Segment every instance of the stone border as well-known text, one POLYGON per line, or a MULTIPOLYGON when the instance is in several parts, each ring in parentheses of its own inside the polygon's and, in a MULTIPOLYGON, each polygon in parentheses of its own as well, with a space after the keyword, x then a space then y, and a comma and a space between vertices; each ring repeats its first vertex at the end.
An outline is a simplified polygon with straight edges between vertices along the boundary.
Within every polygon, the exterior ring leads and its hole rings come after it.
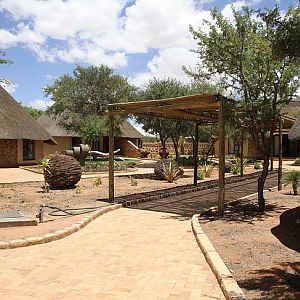
POLYGON ((245 295, 242 290, 237 283, 212 244, 202 229, 198 219, 199 214, 193 215, 191 223, 193 232, 196 239, 197 243, 205 257, 205 258, 214 274, 216 277, 219 284, 224 295, 227 300, 235 300, 246 299, 245 295))
POLYGON ((17 239, 9 241, 3 242, 0 241, 0 249, 9 249, 23 247, 40 244, 46 243, 64 238, 80 230, 86 226, 92 221, 102 215, 107 213, 118 209, 123 206, 120 204, 116 204, 104 208, 91 214, 91 215, 83 218, 76 223, 61 230, 54 231, 41 236, 35 237, 30 237, 22 239, 17 239))

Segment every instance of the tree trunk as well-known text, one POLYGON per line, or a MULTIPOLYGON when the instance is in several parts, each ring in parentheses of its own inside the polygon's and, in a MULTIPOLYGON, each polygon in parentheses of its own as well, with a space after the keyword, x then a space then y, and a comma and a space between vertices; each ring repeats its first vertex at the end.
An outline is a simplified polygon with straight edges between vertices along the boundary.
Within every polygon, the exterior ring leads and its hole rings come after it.
POLYGON ((176 162, 179 157, 179 155, 178 144, 179 144, 178 139, 177 141, 175 137, 172 137, 173 144, 175 152, 176 158, 176 162))
POLYGON ((161 139, 162 151, 162 158, 167 158, 166 145, 166 140, 165 139, 161 139))
POLYGON ((269 155, 264 155, 263 169, 262 173, 258 179, 258 198, 259 210, 262 212, 266 211, 265 210, 265 201, 263 192, 264 190, 264 185, 268 174, 269 162, 269 155))

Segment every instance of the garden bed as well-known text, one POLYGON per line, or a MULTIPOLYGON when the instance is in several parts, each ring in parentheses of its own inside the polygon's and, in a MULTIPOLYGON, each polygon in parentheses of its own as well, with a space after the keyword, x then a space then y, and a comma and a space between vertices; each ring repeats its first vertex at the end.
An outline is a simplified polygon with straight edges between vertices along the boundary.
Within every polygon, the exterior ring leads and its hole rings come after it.
POLYGON ((257 201, 255 198, 238 201, 226 209, 226 216, 221 219, 216 218, 213 214, 207 213, 200 217, 200 222, 203 229, 215 247, 236 280, 245 293, 248 299, 300 299, 300 206, 300 196, 290 195, 291 189, 287 186, 283 191, 266 193, 267 204, 265 214, 259 213, 257 209, 257 201))

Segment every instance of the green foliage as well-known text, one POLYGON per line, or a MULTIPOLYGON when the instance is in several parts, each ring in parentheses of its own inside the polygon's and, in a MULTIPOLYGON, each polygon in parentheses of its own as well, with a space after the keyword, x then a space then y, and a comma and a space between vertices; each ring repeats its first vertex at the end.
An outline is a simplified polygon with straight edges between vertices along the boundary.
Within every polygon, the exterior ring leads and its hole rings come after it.
POLYGON ((99 176, 95 178, 94 181, 94 186, 98 186, 102 185, 103 182, 101 177, 99 176))
POLYGON ((298 59, 300 58, 300 6, 297 8, 290 7, 284 15, 282 13, 277 6, 274 9, 266 11, 265 13, 261 13, 262 18, 272 27, 275 32, 274 37, 272 41, 272 48, 274 52, 277 57, 282 58, 288 57, 298 59))
MULTIPOLYGON (((10 60, 4 58, 6 54, 4 51, 0 50, 0 64, 10 64, 14 63, 10 60)), ((2 78, 0 78, 0 83, 4 83, 8 85, 12 84, 11 83, 10 81, 2 78)))
MULTIPOLYGON (((64 75, 54 81, 52 85, 47 86, 44 90, 45 95, 50 97, 55 103, 49 109, 49 113, 53 114, 56 116, 61 116, 59 124, 68 130, 73 130, 79 132, 85 122, 89 116, 104 116, 108 104, 120 102, 124 102, 135 97, 135 88, 129 84, 126 78, 114 73, 114 70, 105 65, 95 66, 85 67, 77 66, 73 72, 73 76, 69 75, 64 75)), ((122 118, 116 118, 116 128, 122 122, 122 118)))
POLYGON ((284 179, 285 183, 290 184, 291 184, 293 189, 294 195, 298 195, 298 191, 300 183, 300 171, 294 170, 292 170, 286 175, 284 179))
POLYGON ((177 165, 184 166, 193 166, 194 164, 194 160, 193 156, 181 156, 177 158, 176 161, 179 164, 177 165))
POLYGON ((230 171, 230 173, 234 175, 238 175, 240 171, 240 167, 237 165, 232 165, 230 171))
POLYGON ((50 174, 50 165, 51 167, 50 159, 46 156, 45 156, 39 161, 38 162, 39 167, 42 171, 44 176, 44 192, 49 192, 49 187, 47 187, 46 174, 46 173, 50 174))
POLYGON ((260 162, 256 161, 254 164, 254 169, 258 170, 261 169, 262 166, 260 162))
POLYGON ((130 176, 129 175, 130 179, 131 186, 137 186, 138 184, 137 179, 133 178, 135 177, 130 176))
POLYGON ((35 109, 31 107, 29 107, 23 106, 26 111, 35 119, 37 119, 41 116, 45 114, 45 112, 41 110, 35 109))
POLYGON ((298 157, 295 159, 295 163, 294 161, 293 165, 298 166, 300 166, 300 157, 298 157))
POLYGON ((84 141, 88 143, 92 147, 92 143, 99 139, 99 136, 107 134, 107 128, 106 124, 105 119, 95 115, 90 115, 92 116, 87 117, 81 127, 81 131, 84 141))
POLYGON ((76 194, 81 194, 82 192, 82 188, 80 186, 76 186, 75 191, 76 194))
POLYGON ((172 183, 178 175, 179 171, 175 166, 175 165, 174 161, 170 161, 170 163, 168 164, 163 164, 163 175, 167 181, 167 182, 172 183))
POLYGON ((203 171, 204 170, 198 170, 197 173, 197 179, 200 180, 204 180, 205 175, 203 171))
POLYGON ((210 178, 214 169, 214 165, 210 164, 206 164, 204 167, 204 173, 205 177, 206 177, 210 178))

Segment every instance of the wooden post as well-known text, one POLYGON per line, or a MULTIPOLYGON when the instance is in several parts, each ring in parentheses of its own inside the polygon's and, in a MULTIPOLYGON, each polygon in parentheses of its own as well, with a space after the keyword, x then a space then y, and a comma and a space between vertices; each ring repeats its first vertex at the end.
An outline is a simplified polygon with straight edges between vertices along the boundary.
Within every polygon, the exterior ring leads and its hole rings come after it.
POLYGON ((270 170, 273 171, 274 167, 274 134, 271 138, 271 148, 270 163, 270 170))
POLYGON ((198 162, 198 148, 199 130, 199 124, 197 123, 195 123, 195 135, 193 148, 194 164, 194 186, 197 186, 197 180, 198 162))
POLYGON ((221 97, 220 102, 220 106, 218 114, 219 130, 219 183, 218 204, 218 212, 219 216, 223 216, 224 215, 225 193, 225 132, 224 103, 224 99, 225 98, 221 97))
POLYGON ((241 142, 240 157, 240 176, 242 177, 244 174, 244 132, 242 129, 241 134, 241 142))
POLYGON ((109 200, 110 202, 114 202, 114 115, 110 113, 109 116, 109 200))
POLYGON ((282 190, 282 139, 283 121, 281 117, 280 116, 279 127, 279 149, 278 166, 278 191, 282 190))

